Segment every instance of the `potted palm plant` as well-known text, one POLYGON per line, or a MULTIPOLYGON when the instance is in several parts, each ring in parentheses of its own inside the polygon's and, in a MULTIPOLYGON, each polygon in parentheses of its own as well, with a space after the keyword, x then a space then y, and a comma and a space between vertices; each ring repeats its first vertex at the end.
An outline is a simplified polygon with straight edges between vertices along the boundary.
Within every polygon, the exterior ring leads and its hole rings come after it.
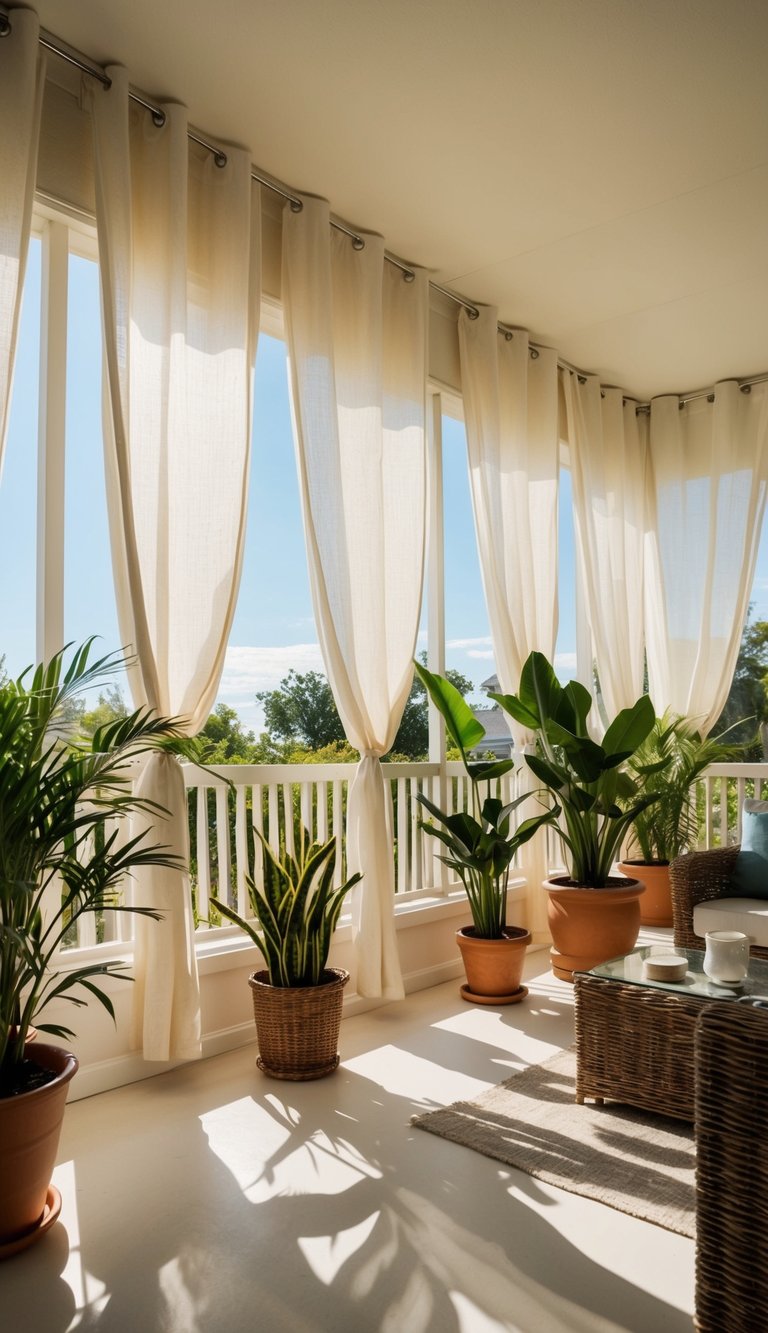
POLYGON ((470 782, 472 810, 447 813, 422 794, 417 798, 438 824, 420 820, 420 827, 440 841, 448 851, 440 859, 456 873, 467 893, 473 924, 459 929, 456 936, 468 979, 460 992, 467 1001, 490 1004, 515 1003, 528 993, 521 983, 525 952, 532 936, 525 928, 506 924, 507 891, 511 865, 519 848, 544 825, 557 819, 558 806, 513 826, 512 815, 530 793, 504 804, 497 791, 500 778, 514 767, 514 760, 472 760, 469 753, 485 739, 485 730, 456 688, 446 679, 416 662, 414 667, 446 724, 446 730, 459 751, 470 782))
POLYGON ((716 738, 703 738, 690 721, 682 716, 668 712, 655 720, 652 731, 627 762, 628 770, 646 793, 654 793, 656 800, 638 813, 630 828, 626 854, 618 867, 628 878, 639 874, 647 887, 641 902, 641 923, 650 926, 671 926, 673 920, 669 872, 670 862, 695 846, 698 839, 698 824, 693 783, 710 764, 725 761, 734 751, 716 738))
POLYGON ((518 695, 491 695, 514 720, 537 737, 537 753, 525 755, 527 765, 562 807, 562 821, 555 826, 565 853, 567 874, 545 882, 548 893, 548 920, 553 939, 552 964, 555 975, 572 981, 574 971, 587 970, 606 959, 627 954, 634 946, 640 926, 639 899, 644 890, 643 882, 611 873, 624 836, 641 813, 660 798, 644 788, 642 779, 628 770, 628 762, 650 734, 656 717, 649 697, 641 696, 631 708, 621 710, 606 730, 600 745, 589 736, 587 722, 593 700, 586 688, 574 680, 562 687, 545 656, 533 652, 523 666, 518 695))
POLYGON ((346 970, 326 966, 332 938, 346 894, 362 877, 358 872, 334 888, 336 837, 321 845, 313 842, 305 827, 300 826, 296 854, 277 855, 260 832, 263 890, 250 875, 246 878, 253 920, 245 919, 227 903, 214 897, 211 901, 223 916, 239 926, 260 950, 268 966, 250 976, 259 1050, 258 1067, 270 1077, 298 1081, 317 1079, 333 1072, 339 1066, 338 1042, 342 1010, 343 989, 350 977, 346 970))
POLYGON ((125 831, 132 813, 150 808, 132 795, 129 768, 144 751, 167 745, 178 733, 173 722, 142 710, 98 728, 89 740, 68 735, 67 716, 77 695, 98 685, 122 663, 119 654, 91 662, 92 639, 66 659, 67 649, 15 681, 0 681, 0 1257, 15 1252, 38 1238, 55 1220, 62 1202, 50 1183, 69 1083, 78 1068, 75 1056, 58 1045, 30 1039, 34 1031, 68 1040, 75 1034, 62 1023, 45 1017, 53 1001, 68 1001, 78 1007, 95 998, 114 1019, 112 1002, 99 983, 105 977, 126 977, 123 962, 105 961, 58 969, 58 950, 85 914, 102 914, 105 910, 157 916, 152 910, 128 905, 121 896, 125 878, 140 866, 175 864, 165 850, 125 831))

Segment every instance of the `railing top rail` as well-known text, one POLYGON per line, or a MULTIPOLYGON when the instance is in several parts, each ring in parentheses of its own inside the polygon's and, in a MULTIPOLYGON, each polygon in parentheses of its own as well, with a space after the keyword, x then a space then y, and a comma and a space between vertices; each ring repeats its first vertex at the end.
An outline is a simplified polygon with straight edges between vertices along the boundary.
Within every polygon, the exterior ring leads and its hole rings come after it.
POLYGON ((758 778, 768 781, 768 763, 747 763, 725 762, 710 764, 702 774, 702 778, 758 778))
MULTIPOLYGON (((352 779, 358 766, 354 763, 320 764, 234 764, 214 765, 203 767, 186 762, 182 766, 186 787, 225 785, 231 783, 237 786, 248 785, 271 785, 287 783, 307 784, 352 779)), ((385 775, 393 779, 404 777, 416 778, 439 776, 440 766, 436 763, 407 763, 384 763, 383 768, 385 775)))

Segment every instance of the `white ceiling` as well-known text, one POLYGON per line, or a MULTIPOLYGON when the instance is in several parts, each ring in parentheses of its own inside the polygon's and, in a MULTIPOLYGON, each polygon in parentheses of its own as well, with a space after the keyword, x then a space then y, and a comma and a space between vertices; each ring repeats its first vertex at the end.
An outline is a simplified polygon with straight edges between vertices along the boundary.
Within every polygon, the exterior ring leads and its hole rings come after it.
POLYGON ((250 147, 255 164, 296 188, 327 196, 335 213, 357 226, 382 232, 390 250, 433 271, 435 279, 476 300, 497 304, 502 320, 525 326, 569 360, 641 396, 704 387, 719 378, 768 371, 768 5, 762 0, 477 0, 216 0, 35 0, 43 25, 101 62, 122 61, 139 89, 184 101, 197 128, 250 147))

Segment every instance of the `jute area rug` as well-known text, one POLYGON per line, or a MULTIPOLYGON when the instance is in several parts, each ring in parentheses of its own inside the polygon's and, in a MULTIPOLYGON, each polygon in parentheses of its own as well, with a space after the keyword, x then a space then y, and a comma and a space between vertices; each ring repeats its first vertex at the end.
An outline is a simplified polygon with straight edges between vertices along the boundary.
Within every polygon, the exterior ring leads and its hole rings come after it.
POLYGON ((609 1103, 603 1106, 575 1104, 575 1052, 568 1049, 539 1066, 532 1066, 472 1100, 412 1118, 413 1125, 500 1161, 561 1189, 593 1199, 633 1216, 693 1238, 695 1234, 694 1167, 693 1129, 684 1123, 609 1103))

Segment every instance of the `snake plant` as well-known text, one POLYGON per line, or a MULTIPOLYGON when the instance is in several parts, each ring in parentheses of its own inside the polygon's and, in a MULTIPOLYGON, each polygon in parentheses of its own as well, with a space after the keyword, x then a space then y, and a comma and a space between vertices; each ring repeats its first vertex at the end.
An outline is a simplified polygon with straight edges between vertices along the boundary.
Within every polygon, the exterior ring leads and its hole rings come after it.
POLYGON ((222 916, 238 925, 261 951, 267 965, 270 984, 277 987, 302 987, 322 984, 333 934, 346 894, 362 877, 356 872, 340 886, 334 887, 335 836, 323 844, 314 843, 304 826, 299 829, 298 845, 295 856, 285 852, 281 860, 258 829, 262 855, 263 891, 249 875, 247 885, 254 921, 246 919, 226 903, 216 898, 210 899, 222 916))

